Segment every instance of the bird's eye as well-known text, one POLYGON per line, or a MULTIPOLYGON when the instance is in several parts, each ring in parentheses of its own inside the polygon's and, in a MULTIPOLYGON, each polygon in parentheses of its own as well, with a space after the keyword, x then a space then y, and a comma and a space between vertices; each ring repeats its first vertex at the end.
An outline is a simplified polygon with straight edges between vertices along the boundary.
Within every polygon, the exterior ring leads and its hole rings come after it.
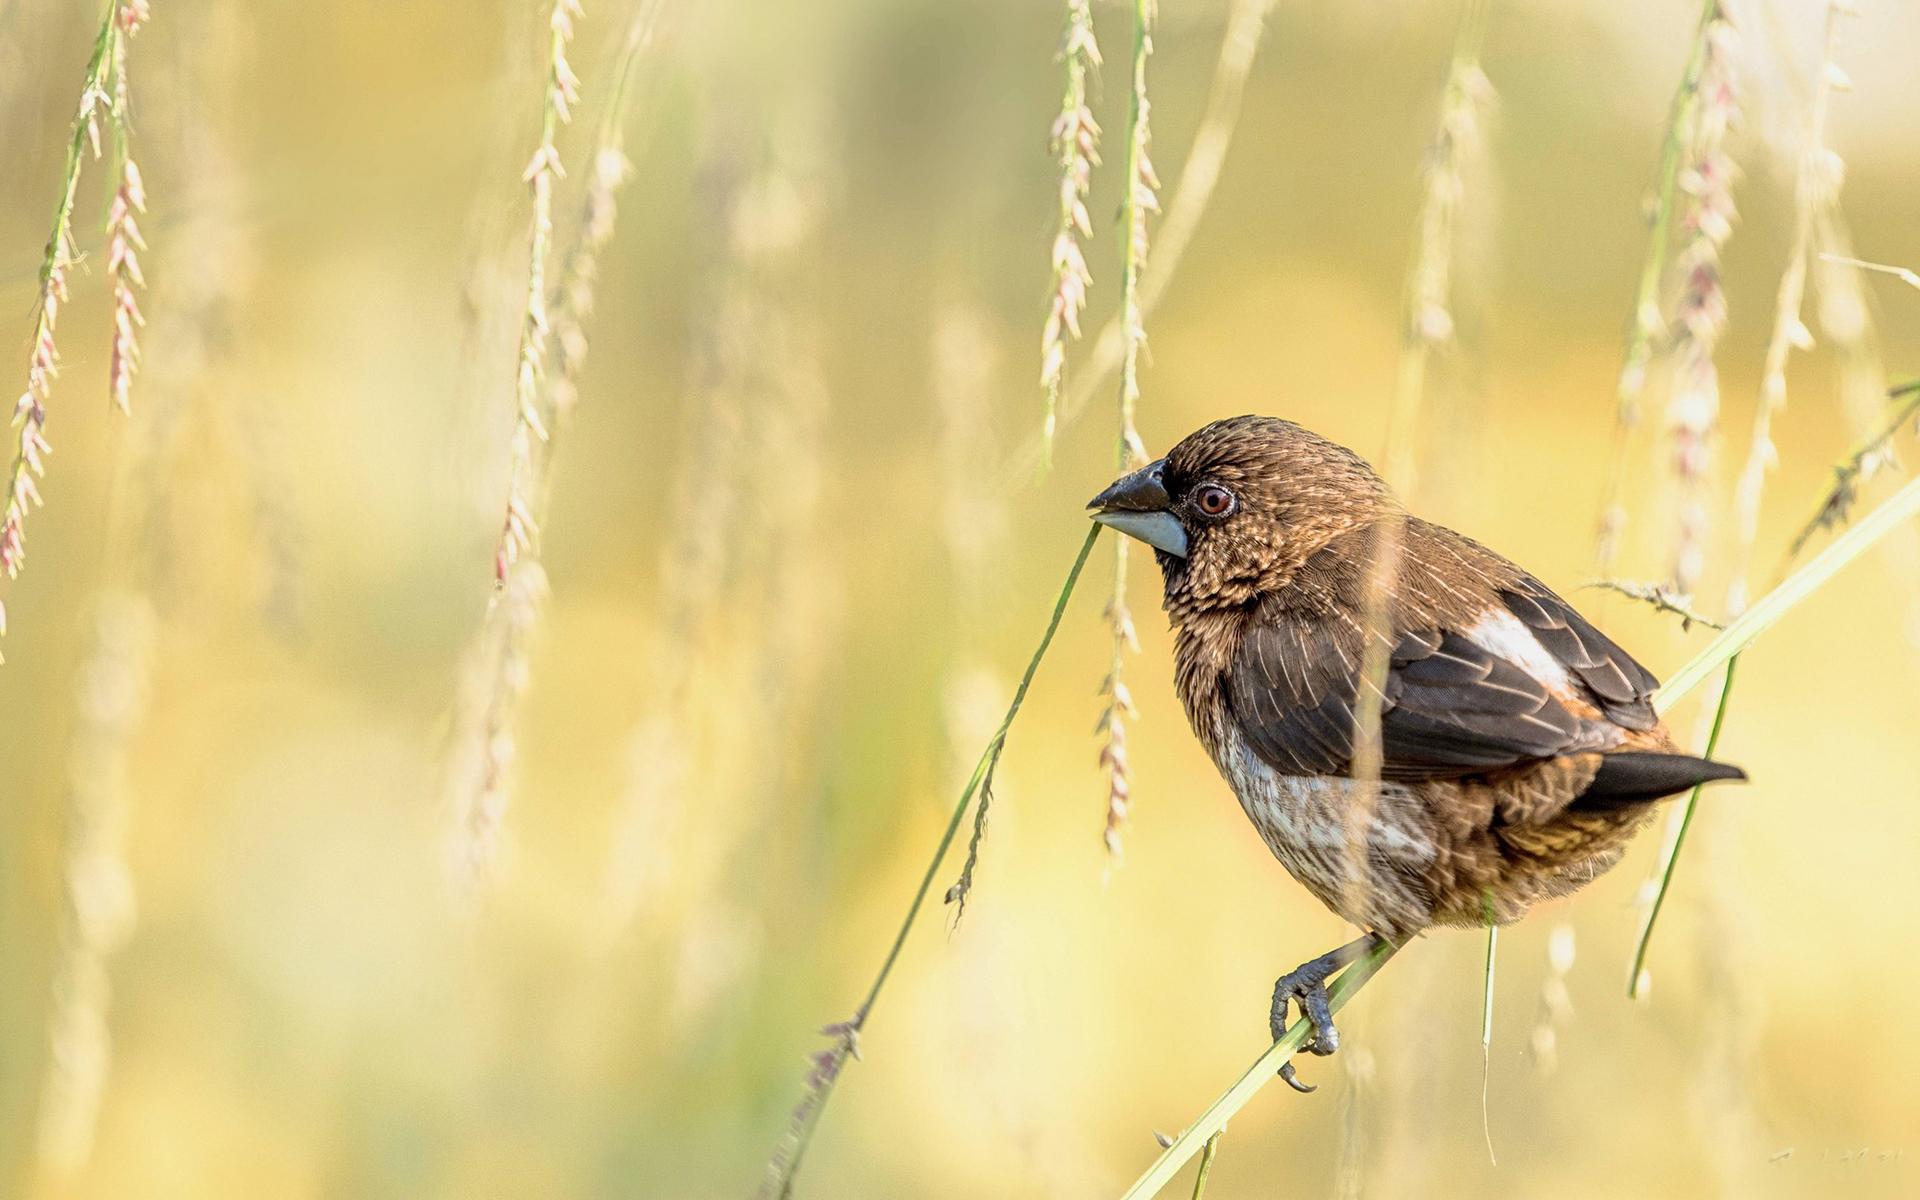
POLYGON ((1201 513, 1211 517, 1218 517, 1226 515, 1233 509, 1235 502, 1233 494, 1226 489, 1216 485, 1205 485, 1195 493, 1194 502, 1201 513))

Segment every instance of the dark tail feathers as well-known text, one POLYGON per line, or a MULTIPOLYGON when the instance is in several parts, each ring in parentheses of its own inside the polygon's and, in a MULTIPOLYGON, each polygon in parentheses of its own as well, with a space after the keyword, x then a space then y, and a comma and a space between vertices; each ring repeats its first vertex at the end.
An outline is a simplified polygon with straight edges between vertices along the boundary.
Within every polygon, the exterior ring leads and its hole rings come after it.
POLYGON ((1745 772, 1738 767, 1688 755, 1630 751, 1605 754, 1593 781, 1575 802, 1594 807, 1609 807, 1649 802, 1670 796, 1707 782, 1747 778, 1745 772))

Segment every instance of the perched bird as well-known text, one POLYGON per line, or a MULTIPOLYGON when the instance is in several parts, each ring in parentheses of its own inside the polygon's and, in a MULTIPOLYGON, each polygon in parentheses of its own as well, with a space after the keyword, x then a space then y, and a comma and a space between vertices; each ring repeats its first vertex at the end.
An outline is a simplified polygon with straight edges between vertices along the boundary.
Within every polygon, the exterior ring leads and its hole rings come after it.
POLYGON ((1650 704, 1654 677, 1538 579, 1498 554, 1448 529, 1402 513, 1378 476, 1359 456, 1286 420, 1246 415, 1210 424, 1181 441, 1167 456, 1119 480, 1091 501, 1092 519, 1152 545, 1164 578, 1164 604, 1174 631, 1177 690, 1192 727, 1272 853, 1302 885, 1367 936, 1301 966, 1276 981, 1269 1030, 1278 1040, 1295 1001, 1313 1024, 1312 1053, 1331 1054, 1339 1045, 1324 984, 1332 974, 1385 939, 1396 945, 1430 927, 1513 922, 1539 900, 1570 893, 1614 865, 1657 801, 1708 781, 1745 778, 1740 769, 1682 753, 1650 704), (1377 540, 1398 521, 1401 547, 1381 621, 1368 621, 1369 583, 1377 540), (1379 779, 1353 779, 1358 699, 1364 692, 1379 714, 1379 779), (1368 625, 1385 633, 1385 662, 1368 674, 1368 625))

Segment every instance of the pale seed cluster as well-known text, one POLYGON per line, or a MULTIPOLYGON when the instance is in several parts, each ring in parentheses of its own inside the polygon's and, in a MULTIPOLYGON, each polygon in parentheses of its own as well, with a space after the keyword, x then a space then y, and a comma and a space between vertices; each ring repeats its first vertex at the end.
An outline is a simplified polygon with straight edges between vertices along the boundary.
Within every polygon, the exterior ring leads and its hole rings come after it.
POLYGON ((1124 470, 1143 464, 1148 456, 1135 424, 1135 411, 1140 394, 1139 369, 1146 342, 1145 319, 1140 282, 1149 254, 1149 218, 1160 211, 1158 192, 1160 184, 1149 154, 1151 137, 1150 104, 1147 88, 1147 64, 1153 50, 1152 28, 1155 5, 1152 0, 1136 0, 1136 30, 1127 154, 1127 196, 1123 207, 1126 233, 1121 302, 1123 345, 1120 398, 1120 442, 1118 465, 1124 470))
POLYGON ((578 244, 569 256, 560 291, 554 324, 554 341, 557 369, 549 387, 549 398, 555 422, 563 422, 577 404, 579 378, 589 348, 584 325, 594 310, 599 255, 614 235, 619 190, 632 174, 632 163, 618 146, 603 144, 596 152, 588 184, 578 244))
POLYGON ((588 247, 587 240, 597 232, 611 236, 611 198, 600 197, 608 212, 595 223, 593 186, 589 188, 589 214, 561 296, 560 334, 549 314, 547 267, 554 235, 553 199, 556 183, 565 176, 555 139, 579 100, 579 82, 566 57, 581 10, 578 0, 555 0, 548 20, 548 67, 544 84, 540 140, 522 176, 533 197, 527 290, 516 372, 516 410, 506 511, 495 554, 496 605, 477 645, 462 709, 473 731, 452 766, 447 856, 451 881, 471 895, 490 877, 501 854, 504 821, 517 749, 515 723, 530 677, 530 649, 549 593, 546 572, 532 555, 542 504, 541 467, 551 433, 543 405, 552 413, 571 406, 575 374, 585 351, 584 318, 592 303, 593 256, 601 243, 588 247), (551 381, 545 369, 549 339, 561 341, 561 369, 551 381))
POLYGON ((1093 30, 1089 0, 1067 0, 1067 24, 1059 54, 1066 75, 1061 110, 1051 129, 1051 143, 1059 164, 1059 223, 1051 253, 1053 289, 1043 333, 1041 380, 1045 393, 1045 411, 1042 434, 1043 454, 1050 455, 1064 383, 1068 342, 1081 336, 1080 318, 1092 280, 1080 239, 1091 236, 1091 225, 1085 202, 1098 158, 1099 127, 1087 105, 1089 77, 1102 61, 1093 30))
POLYGON ((1731 190, 1737 170, 1726 150, 1727 133, 1740 112, 1735 74, 1738 34, 1724 4, 1706 28, 1698 96, 1691 112, 1686 141, 1686 158, 1678 183, 1683 198, 1680 219, 1681 242, 1674 265, 1681 284, 1673 332, 1673 378, 1667 416, 1674 474, 1680 486, 1678 527, 1670 574, 1672 590, 1690 596, 1700 580, 1706 553, 1708 475, 1718 423, 1720 395, 1714 355, 1728 315, 1719 259, 1736 217, 1731 190))
POLYGON ((1094 731, 1101 740, 1098 762, 1107 777, 1108 792, 1104 839, 1108 852, 1117 858, 1122 852, 1120 831, 1129 814, 1131 795, 1131 774, 1128 756, 1126 722, 1138 716, 1130 691, 1121 676, 1124 651, 1138 652, 1139 647, 1131 613, 1125 599, 1124 574, 1118 585, 1103 614, 1113 632, 1113 654, 1109 672, 1101 684, 1100 694, 1106 701, 1094 731))
POLYGON ((1707 0, 1685 74, 1674 99, 1654 192, 1646 202, 1649 242, 1642 266, 1625 354, 1616 384, 1616 428, 1596 538, 1596 568, 1601 575, 1611 574, 1628 521, 1624 499, 1628 446, 1642 419, 1642 403, 1657 344, 1668 324, 1661 297, 1661 284, 1669 268, 1667 247, 1688 143, 1701 100, 1704 67, 1711 50, 1715 28, 1725 13, 1721 0, 1707 0))
POLYGON ((76 1172, 89 1158, 111 1059, 108 1013, 110 960, 130 934, 136 917, 133 887, 125 857, 127 743, 145 715, 154 616, 143 598, 118 591, 102 594, 94 611, 89 649, 75 683, 75 718, 69 762, 63 881, 66 909, 54 965, 53 1007, 49 1017, 50 1055, 38 1119, 38 1148, 42 1163, 60 1175, 76 1172))
POLYGON ((1815 341, 1802 315, 1806 285, 1814 251, 1815 229, 1820 215, 1836 211, 1844 174, 1844 162, 1826 143, 1826 125, 1833 92, 1851 90, 1851 82, 1836 61, 1839 29, 1850 8, 1837 2, 1828 7, 1821 63, 1816 75, 1805 144, 1797 165, 1793 246, 1778 289, 1774 320, 1763 363, 1761 400, 1756 409, 1750 448, 1736 487, 1734 504, 1737 527, 1736 560, 1727 596, 1728 613, 1735 616, 1747 606, 1752 550, 1757 539, 1762 497, 1768 473, 1778 464, 1778 449, 1772 437, 1773 417, 1787 405, 1786 369, 1791 351, 1811 351, 1815 341))
POLYGON ((133 158, 122 158, 119 185, 110 206, 108 222, 108 272, 113 282, 114 306, 114 327, 108 386, 114 403, 124 413, 130 412, 130 385, 139 362, 138 328, 146 324, 133 291, 146 285, 137 254, 147 248, 136 223, 136 215, 145 212, 146 202, 142 179, 133 158))
POLYGON ((534 508, 535 445, 548 439, 548 429, 541 413, 541 388, 550 327, 546 294, 546 265, 553 237, 553 191, 564 172, 555 140, 560 126, 570 121, 580 84, 566 57, 576 20, 583 14, 578 0, 555 0, 549 17, 549 67, 544 96, 541 140, 522 175, 533 195, 533 211, 526 312, 523 320, 516 380, 516 420, 510 450, 512 463, 506 512, 495 555, 496 586, 504 587, 515 563, 530 550, 538 529, 534 508))
POLYGON ((141 356, 136 331, 146 323, 136 300, 134 289, 146 287, 137 254, 146 248, 135 218, 146 211, 146 197, 141 174, 131 154, 130 115, 126 64, 128 38, 151 16, 147 0, 123 0, 116 13, 119 36, 114 39, 114 103, 112 111, 118 169, 115 192, 108 214, 108 272, 113 282, 114 307, 113 340, 110 357, 109 390, 113 401, 123 414, 130 412, 130 389, 141 356))
MULTIPOLYGON (((1465 202, 1468 176, 1484 149, 1486 122, 1496 95, 1479 62, 1487 18, 1484 5, 1464 9, 1434 133, 1423 164, 1423 189, 1405 292, 1401 351, 1382 458, 1383 474, 1391 491, 1404 499, 1412 496, 1416 484, 1417 448, 1429 358, 1454 339, 1452 284, 1458 231, 1465 202)), ((1360 786, 1346 816, 1350 846, 1362 847, 1378 801, 1382 762, 1381 705, 1391 649, 1389 610, 1404 544, 1404 514, 1396 511, 1382 522, 1368 567, 1364 597, 1365 651, 1362 662, 1362 692, 1354 714, 1355 741, 1350 773, 1360 786)), ((1364 861, 1352 854, 1343 856, 1347 887, 1356 895, 1368 885, 1364 861)))
POLYGON ((1496 99, 1492 85, 1475 59, 1458 61, 1450 75, 1435 136, 1427 156, 1425 193, 1417 236, 1419 249, 1410 278, 1406 337, 1435 348, 1451 341, 1455 330, 1450 301, 1453 248, 1465 198, 1467 170, 1483 148, 1486 116, 1496 99))
MULTIPOLYGON (((1120 380, 1117 466, 1122 474, 1145 464, 1148 457, 1134 419, 1140 392, 1139 371, 1146 338, 1140 282, 1149 252, 1149 216, 1159 211, 1158 180, 1150 159, 1150 102, 1147 90, 1147 65, 1153 49, 1152 30, 1155 7, 1151 0, 1136 0, 1128 137, 1126 149, 1127 189, 1123 210, 1125 233, 1120 305, 1123 346, 1120 380)), ((1132 793, 1126 722, 1138 715, 1122 676, 1126 654, 1139 648, 1127 595, 1127 538, 1115 537, 1114 589, 1103 613, 1113 637, 1110 669, 1099 690, 1104 703, 1095 730, 1101 740, 1098 761, 1108 783, 1104 839, 1109 853, 1117 858, 1121 849, 1120 830, 1128 815, 1132 793)))
POLYGON ((792 1114, 789 1131, 768 1162, 761 1186, 756 1193, 757 1200, 783 1200, 791 1191, 791 1169, 795 1155, 847 1060, 860 1058, 859 1035, 867 1013, 864 1005, 853 1018, 821 1027, 820 1034, 833 1040, 828 1047, 809 1056, 809 1070, 805 1080, 802 1097, 792 1114))
POLYGON ((538 561, 527 561, 512 572, 497 612, 497 644, 488 682, 476 773, 477 783, 470 795, 456 796, 456 821, 448 851, 449 879, 471 895, 493 875, 502 852, 503 829, 517 751, 515 720, 530 681, 530 643, 536 632, 549 592, 546 574, 538 561))
MULTIPOLYGON (((128 407, 132 373, 139 354, 134 332, 142 321, 132 288, 144 284, 135 252, 144 248, 133 216, 145 208, 145 195, 138 170, 131 158, 127 73, 127 40, 151 17, 147 0, 119 0, 105 15, 85 77, 67 157, 63 184, 41 270, 35 322, 30 340, 26 387, 14 405, 15 450, 5 483, 4 508, 0 508, 0 572, 8 581, 18 577, 24 565, 27 515, 42 503, 37 481, 43 478, 51 448, 45 433, 49 403, 60 360, 56 337, 60 308, 68 299, 68 273, 79 255, 72 239, 72 224, 82 167, 89 151, 96 161, 103 156, 102 121, 113 129, 118 181, 109 213, 109 272, 114 282, 115 314, 109 385, 111 397, 123 411, 128 407)), ((0 637, 7 631, 5 603, 0 599, 0 637)))
POLYGON ((1536 1021, 1529 1038, 1536 1068, 1544 1074, 1552 1074, 1558 1066, 1558 1033, 1574 1016, 1568 981, 1576 956, 1576 938, 1574 929, 1569 923, 1557 924, 1549 936, 1547 958, 1548 970, 1541 986, 1536 1021))

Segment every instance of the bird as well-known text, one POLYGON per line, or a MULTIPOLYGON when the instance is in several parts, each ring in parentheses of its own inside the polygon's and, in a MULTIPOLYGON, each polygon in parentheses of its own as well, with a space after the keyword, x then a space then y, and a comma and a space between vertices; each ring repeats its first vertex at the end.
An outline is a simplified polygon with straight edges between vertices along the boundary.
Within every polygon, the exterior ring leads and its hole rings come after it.
MULTIPOLYGON (((1178 442, 1167 455, 1120 478, 1089 502, 1091 519, 1152 546, 1163 580, 1163 602, 1173 633, 1175 687, 1192 729, 1273 855, 1300 884, 1364 935, 1279 977, 1269 1011, 1268 1032, 1279 1041, 1296 1003, 1311 1025, 1305 1050, 1325 1056, 1339 1048, 1325 982, 1349 962, 1437 927, 1481 927, 1518 921, 1536 902, 1574 892, 1614 865, 1661 800, 1709 782, 1745 779, 1742 769, 1683 752, 1652 706, 1655 676, 1534 575, 1468 537, 1405 512, 1365 459, 1287 419, 1249 415, 1212 422, 1178 442), (1378 712, 1377 771, 1355 777, 1363 712, 1378 712), (1371 580, 1382 549, 1392 564, 1384 592, 1371 580)), ((1279 1072, 1296 1090, 1309 1091, 1288 1061, 1279 1072)))

